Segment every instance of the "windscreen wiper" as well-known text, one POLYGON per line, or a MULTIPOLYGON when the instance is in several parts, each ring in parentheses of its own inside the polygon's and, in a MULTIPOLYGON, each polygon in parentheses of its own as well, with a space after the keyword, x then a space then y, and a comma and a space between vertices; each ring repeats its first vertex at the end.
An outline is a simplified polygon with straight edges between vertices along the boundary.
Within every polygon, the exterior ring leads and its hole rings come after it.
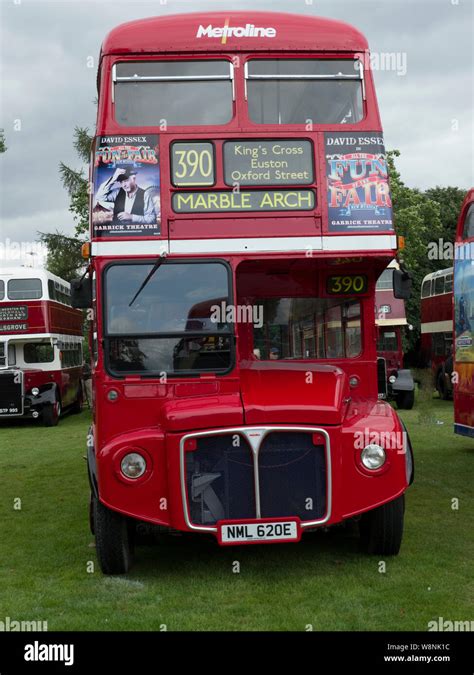
POLYGON ((135 295, 129 304, 130 308, 134 302, 141 292, 145 287, 151 278, 165 260, 167 254, 164 250, 160 255, 158 259, 157 259, 149 273, 140 286, 135 295))

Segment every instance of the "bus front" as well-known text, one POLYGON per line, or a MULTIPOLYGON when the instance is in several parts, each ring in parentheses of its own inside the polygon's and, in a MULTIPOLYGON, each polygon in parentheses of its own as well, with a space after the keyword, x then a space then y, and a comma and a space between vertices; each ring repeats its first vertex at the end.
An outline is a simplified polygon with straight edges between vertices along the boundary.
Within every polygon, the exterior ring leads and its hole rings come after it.
MULTIPOLYGON (((404 493, 412 478, 412 455, 403 426, 393 409, 379 398, 374 303, 376 280, 396 254, 384 145, 365 38, 353 28, 338 21, 272 13, 216 13, 148 19, 119 26, 105 39, 101 54, 98 120, 92 167, 90 283, 76 284, 78 306, 93 306, 91 344, 95 411, 88 446, 92 522, 100 565, 107 574, 129 570, 136 522, 142 521, 184 532, 211 533, 221 545, 299 541, 303 532, 356 518, 366 550, 380 554, 398 554, 403 530, 404 493)), ((398 293, 405 294, 406 276, 397 269, 398 293)))
POLYGON ((0 421, 10 422, 12 418, 31 418, 42 422, 46 426, 56 426, 62 410, 68 409, 80 413, 82 402, 82 313, 71 308, 69 284, 43 269, 13 267, 0 269, 0 421))

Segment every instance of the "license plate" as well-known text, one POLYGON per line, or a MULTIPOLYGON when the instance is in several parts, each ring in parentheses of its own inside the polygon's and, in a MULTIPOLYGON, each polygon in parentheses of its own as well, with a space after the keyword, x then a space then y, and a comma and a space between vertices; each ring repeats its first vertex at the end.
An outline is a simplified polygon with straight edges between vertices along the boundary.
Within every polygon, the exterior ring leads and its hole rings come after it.
POLYGON ((294 519, 290 520, 242 521, 222 522, 218 524, 218 540, 220 545, 228 545, 242 543, 271 543, 298 542, 301 536, 299 520, 294 519))

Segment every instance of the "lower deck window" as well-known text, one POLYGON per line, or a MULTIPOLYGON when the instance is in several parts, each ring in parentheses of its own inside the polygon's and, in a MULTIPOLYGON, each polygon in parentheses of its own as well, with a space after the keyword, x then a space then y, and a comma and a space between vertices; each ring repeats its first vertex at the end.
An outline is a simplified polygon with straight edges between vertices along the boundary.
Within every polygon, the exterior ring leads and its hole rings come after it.
POLYGON ((360 355, 362 348, 361 325, 361 310, 359 301, 318 298, 299 298, 264 299, 261 303, 263 307, 263 319, 262 326, 254 329, 254 354, 257 358, 269 360, 288 359, 312 359, 353 358, 360 355))

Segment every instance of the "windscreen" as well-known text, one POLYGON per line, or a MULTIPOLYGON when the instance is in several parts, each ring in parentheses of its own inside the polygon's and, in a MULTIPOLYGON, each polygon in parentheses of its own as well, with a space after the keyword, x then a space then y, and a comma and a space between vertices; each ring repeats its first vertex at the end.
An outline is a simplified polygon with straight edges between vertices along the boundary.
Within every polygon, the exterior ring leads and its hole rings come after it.
POLYGON ((228 370, 231 363, 231 326, 220 320, 219 308, 229 301, 228 267, 221 263, 163 263, 144 287, 130 307, 130 302, 152 268, 153 264, 120 264, 110 266, 106 272, 106 346, 109 369, 116 373, 133 372, 154 374, 228 370))

